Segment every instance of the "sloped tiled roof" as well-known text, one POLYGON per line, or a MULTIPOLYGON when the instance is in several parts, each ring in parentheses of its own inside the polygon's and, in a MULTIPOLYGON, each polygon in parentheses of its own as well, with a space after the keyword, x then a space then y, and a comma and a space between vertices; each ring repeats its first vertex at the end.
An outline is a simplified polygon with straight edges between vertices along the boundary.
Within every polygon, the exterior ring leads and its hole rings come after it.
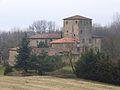
POLYGON ((50 44, 54 44, 65 43, 70 43, 79 42, 79 40, 75 38, 70 38, 64 37, 66 38, 63 38, 56 40, 50 42, 50 44))
POLYGON ((53 38, 57 39, 61 38, 61 34, 46 34, 48 33, 44 34, 46 33, 40 33, 42 34, 37 34, 30 37, 30 39, 45 39, 52 38, 55 39, 53 38))
POLYGON ((73 16, 66 18, 62 19, 65 20, 82 20, 87 19, 91 20, 91 19, 83 16, 77 15, 73 16))

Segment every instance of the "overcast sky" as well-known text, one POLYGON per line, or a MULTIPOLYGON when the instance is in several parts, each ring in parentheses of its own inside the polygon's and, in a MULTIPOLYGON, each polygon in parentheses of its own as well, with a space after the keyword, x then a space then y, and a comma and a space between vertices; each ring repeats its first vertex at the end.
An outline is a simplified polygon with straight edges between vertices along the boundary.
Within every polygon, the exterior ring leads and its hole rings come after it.
POLYGON ((41 20, 41 19, 54 21, 59 25, 57 26, 62 26, 62 19, 67 17, 70 16, 76 15, 80 15, 92 18, 93 19, 93 23, 98 23, 102 25, 105 25, 111 22, 113 14, 118 13, 120 13, 120 0, 0 0, 0 29, 9 29, 14 27, 18 27, 25 28, 29 26, 33 21, 37 20, 41 20))

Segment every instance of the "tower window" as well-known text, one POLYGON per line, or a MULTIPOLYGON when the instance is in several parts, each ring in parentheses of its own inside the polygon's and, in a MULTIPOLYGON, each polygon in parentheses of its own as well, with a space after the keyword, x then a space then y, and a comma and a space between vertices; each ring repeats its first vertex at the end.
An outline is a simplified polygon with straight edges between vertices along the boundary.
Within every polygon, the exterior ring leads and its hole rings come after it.
POLYGON ((66 21, 66 26, 68 23, 68 21, 66 21))
POLYGON ((79 22, 75 21, 76 24, 79 22))
POLYGON ((85 43, 85 39, 84 40, 83 38, 82 43, 85 43))
POLYGON ((75 34, 74 35, 75 37, 75 34))
POLYGON ((81 35, 83 33, 82 29, 81 31, 80 29, 81 35))
POLYGON ((67 32, 68 34, 68 29, 67 32))
POLYGON ((82 24, 82 21, 79 22, 82 24))

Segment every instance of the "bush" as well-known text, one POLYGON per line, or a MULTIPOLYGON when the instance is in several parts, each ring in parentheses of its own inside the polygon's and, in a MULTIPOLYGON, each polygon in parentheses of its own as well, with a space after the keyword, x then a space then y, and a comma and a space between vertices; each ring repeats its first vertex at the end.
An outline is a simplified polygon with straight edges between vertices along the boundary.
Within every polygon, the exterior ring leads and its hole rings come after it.
POLYGON ((12 67, 10 66, 6 66, 5 68, 4 75, 9 75, 12 71, 13 73, 12 67))
POLYGON ((46 54, 42 55, 41 56, 39 55, 40 56, 33 55, 31 57, 31 59, 29 63, 29 70, 34 70, 39 74, 41 75, 45 73, 46 72, 50 72, 55 70, 61 68, 63 64, 62 65, 62 61, 59 57, 55 56, 49 56, 46 54))
POLYGON ((75 65, 75 72, 77 76, 77 77, 91 79, 89 78, 93 79, 94 78, 93 74, 94 76, 93 72, 94 73, 96 65, 95 67, 95 63, 97 62, 96 55, 92 52, 94 51, 89 51, 91 52, 87 52, 83 54, 82 53, 80 60, 78 60, 78 61, 75 65))
POLYGON ((77 77, 87 79, 99 81, 108 83, 120 85, 120 68, 119 70, 120 66, 119 67, 118 63, 114 62, 111 60, 106 56, 105 55, 98 52, 99 53, 94 53, 93 51, 89 51, 89 52, 84 53, 75 65, 75 71, 76 71, 75 73, 77 77))

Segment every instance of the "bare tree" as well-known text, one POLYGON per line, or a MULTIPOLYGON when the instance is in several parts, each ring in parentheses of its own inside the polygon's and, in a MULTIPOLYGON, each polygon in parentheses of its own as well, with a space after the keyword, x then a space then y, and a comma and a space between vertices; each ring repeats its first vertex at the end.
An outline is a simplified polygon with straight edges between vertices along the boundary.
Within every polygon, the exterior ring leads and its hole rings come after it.
MULTIPOLYGON (((7 60, 8 58, 8 54, 9 48, 13 48, 18 46, 20 44, 21 40, 25 34, 23 33, 26 32, 18 28, 13 28, 11 31, 7 32, 0 32, 0 47, 1 53, 3 57, 4 60, 7 60)), ((27 33, 29 33, 28 31, 27 33)))
POLYGON ((120 39, 119 41, 120 37, 120 14, 116 13, 118 14, 115 14, 113 17, 113 22, 108 26, 103 26, 105 27, 98 25, 94 25, 93 28, 93 33, 99 36, 99 35, 102 36, 103 36, 102 41, 102 51, 109 55, 111 58, 116 59, 120 59, 120 53, 119 55, 120 51, 120 39))
POLYGON ((47 29, 47 21, 45 20, 40 20, 33 22, 34 23, 30 26, 28 27, 31 29, 35 32, 40 33, 45 32, 47 29))
POLYGON ((32 30, 37 33, 53 33, 60 32, 60 29, 58 28, 57 27, 55 23, 56 22, 43 20, 37 20, 39 21, 34 21, 32 25, 29 26, 29 29, 32 30))
POLYGON ((48 23, 48 32, 51 33, 56 30, 56 26, 54 22, 50 21, 48 23))

